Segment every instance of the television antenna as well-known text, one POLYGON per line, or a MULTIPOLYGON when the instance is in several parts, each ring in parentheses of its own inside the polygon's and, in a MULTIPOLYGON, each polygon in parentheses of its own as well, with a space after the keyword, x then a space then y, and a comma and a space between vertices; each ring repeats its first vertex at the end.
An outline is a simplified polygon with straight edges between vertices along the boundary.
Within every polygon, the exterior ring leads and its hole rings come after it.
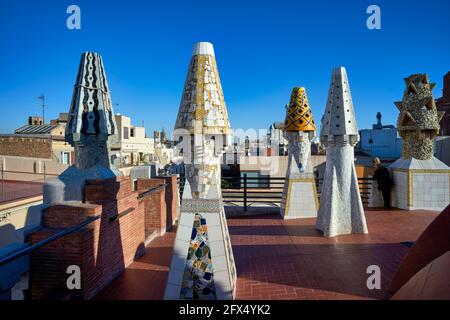
POLYGON ((40 94, 42 95, 37 98, 40 100, 41 100, 42 114, 42 124, 45 125, 45 98, 44 94, 40 94))

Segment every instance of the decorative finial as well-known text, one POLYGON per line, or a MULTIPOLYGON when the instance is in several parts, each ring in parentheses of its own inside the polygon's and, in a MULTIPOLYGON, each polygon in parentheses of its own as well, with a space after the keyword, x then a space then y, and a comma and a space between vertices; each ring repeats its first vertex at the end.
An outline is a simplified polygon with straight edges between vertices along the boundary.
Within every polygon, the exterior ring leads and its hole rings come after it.
POLYGON ((349 142, 351 145, 355 145, 359 140, 359 135, 350 91, 349 82, 347 76, 346 69, 343 67, 338 67, 333 70, 325 113, 322 119, 320 140, 323 144, 327 145, 329 141, 342 140, 349 142))
POLYGON ((397 129, 403 141, 402 159, 415 158, 421 160, 425 160, 432 159, 434 155, 434 141, 440 128, 439 123, 443 116, 443 112, 438 112, 435 103, 432 91, 435 83, 429 83, 429 78, 427 74, 414 74, 404 79, 406 86, 402 101, 395 103, 400 112, 397 123, 397 129))
POLYGON ((104 67, 102 59, 98 53, 92 52, 85 52, 82 55, 72 98, 65 134, 66 139, 75 149, 76 158, 75 165, 80 169, 86 169, 98 164, 108 168, 111 166, 108 145, 116 141, 117 137, 117 126, 116 124, 104 67))
POLYGON ((304 87, 295 87, 292 91, 289 105, 286 111, 286 116, 284 124, 284 131, 315 131, 316 128, 311 109, 307 98, 306 91, 304 87))
POLYGON ((230 134, 231 132, 227 111, 214 53, 213 44, 206 42, 200 42, 195 44, 183 93, 175 126, 175 129, 186 129, 192 133, 221 134, 230 134))

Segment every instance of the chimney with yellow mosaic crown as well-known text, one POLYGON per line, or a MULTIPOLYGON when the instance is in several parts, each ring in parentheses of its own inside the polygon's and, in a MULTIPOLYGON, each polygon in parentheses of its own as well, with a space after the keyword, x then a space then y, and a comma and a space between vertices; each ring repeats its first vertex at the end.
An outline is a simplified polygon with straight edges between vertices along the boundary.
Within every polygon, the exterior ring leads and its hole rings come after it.
POLYGON ((307 97, 305 87, 295 87, 292 91, 291 96, 290 103, 288 107, 284 124, 284 130, 290 132, 304 131, 306 132, 311 131, 315 131, 316 127, 307 97))
POLYGON ((314 137, 316 129, 311 109, 306 95, 306 91, 304 87, 296 87, 292 90, 290 102, 286 110, 286 118, 284 124, 285 137, 288 141, 288 165, 282 199, 280 212, 284 219, 317 217, 318 201, 311 159, 311 139, 314 137))

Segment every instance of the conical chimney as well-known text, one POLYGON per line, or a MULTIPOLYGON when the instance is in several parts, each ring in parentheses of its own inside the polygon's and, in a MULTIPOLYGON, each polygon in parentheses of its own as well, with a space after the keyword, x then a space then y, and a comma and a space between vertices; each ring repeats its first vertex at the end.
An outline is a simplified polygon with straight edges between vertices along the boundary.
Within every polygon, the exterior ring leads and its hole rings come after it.
POLYGON ((289 105, 286 112, 286 116, 284 124, 284 131, 315 131, 316 127, 307 97, 305 87, 295 87, 292 91, 289 105))
POLYGON ((356 144, 359 139, 358 131, 349 84, 345 67, 338 67, 333 70, 331 78, 329 92, 325 112, 321 122, 321 132, 320 137, 323 144, 327 145, 329 141, 342 140, 349 142, 352 145, 356 144))
POLYGON ((177 118, 175 129, 187 129, 192 134, 196 133, 207 134, 230 134, 230 125, 215 57, 213 45, 208 42, 198 42, 194 46, 181 101, 177 118))

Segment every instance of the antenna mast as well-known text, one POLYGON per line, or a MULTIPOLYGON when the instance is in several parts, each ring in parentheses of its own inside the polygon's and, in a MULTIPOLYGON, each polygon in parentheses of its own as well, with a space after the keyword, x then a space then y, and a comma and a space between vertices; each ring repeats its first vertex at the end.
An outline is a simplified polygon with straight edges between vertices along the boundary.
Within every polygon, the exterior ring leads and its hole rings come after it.
POLYGON ((42 95, 37 98, 43 102, 41 102, 42 112, 42 121, 44 126, 45 124, 45 97, 43 93, 42 95))

